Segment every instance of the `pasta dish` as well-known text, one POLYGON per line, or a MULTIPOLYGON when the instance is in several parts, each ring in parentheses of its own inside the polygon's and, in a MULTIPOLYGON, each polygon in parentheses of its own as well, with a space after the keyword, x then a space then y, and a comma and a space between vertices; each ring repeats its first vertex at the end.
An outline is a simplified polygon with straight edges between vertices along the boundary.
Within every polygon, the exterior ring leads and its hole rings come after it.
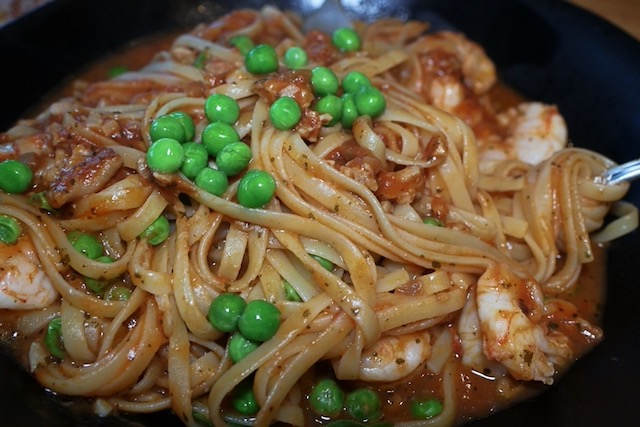
POLYGON ((530 390, 551 385, 573 362, 603 339, 598 316, 600 284, 586 284, 581 275, 602 253, 600 246, 636 228, 637 210, 623 200, 629 184, 609 184, 598 178, 614 163, 596 152, 569 145, 566 124, 556 106, 530 101, 498 103, 495 67, 481 47, 458 32, 428 32, 428 23, 388 19, 325 33, 314 30, 304 33, 298 16, 267 6, 261 10, 238 10, 177 37, 141 69, 118 69, 106 80, 74 83, 72 94, 55 101, 34 118, 22 120, 0 136, 0 320, 2 340, 43 387, 61 395, 88 398, 97 414, 173 411, 185 425, 341 425, 341 419, 371 425, 450 426, 483 416, 525 397, 530 390))

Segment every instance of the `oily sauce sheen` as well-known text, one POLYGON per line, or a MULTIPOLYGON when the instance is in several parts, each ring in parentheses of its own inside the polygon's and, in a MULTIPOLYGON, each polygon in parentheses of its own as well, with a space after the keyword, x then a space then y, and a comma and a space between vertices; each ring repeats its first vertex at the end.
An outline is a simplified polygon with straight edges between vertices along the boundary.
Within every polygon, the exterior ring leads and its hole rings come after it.
MULTIPOLYGON (((463 389, 457 390, 458 400, 458 421, 463 422, 489 415, 545 390, 546 386, 535 382, 520 382, 507 377, 494 378, 491 372, 476 372, 459 364, 457 371, 463 380, 463 389)), ((84 88, 89 83, 108 79, 109 71, 117 67, 135 70, 150 62, 157 52, 169 48, 176 34, 168 34, 132 44, 120 52, 91 65, 74 77, 71 83, 51 93, 51 99, 72 95, 75 88, 84 88)), ((582 317, 593 324, 600 326, 605 294, 604 272, 606 253, 602 247, 595 247, 595 262, 584 265, 578 284, 570 294, 560 296, 573 303, 582 317)), ((396 382, 377 386, 383 401, 384 421, 389 422, 404 420, 409 412, 408 407, 412 397, 427 390, 433 390, 436 397, 440 393, 442 378, 421 367, 408 377, 396 382)), ((9 310, 0 310, 0 343, 11 351, 20 363, 27 369, 28 346, 34 337, 21 337, 15 331, 16 312, 9 310)), ((490 93, 493 105, 502 110, 518 104, 524 98, 503 84, 497 84, 490 93)), ((571 338, 575 359, 580 358, 596 344, 579 336, 581 332, 579 328, 566 327, 565 333, 571 338)), ((308 387, 307 392, 320 376, 326 376, 331 369, 327 366, 326 373, 316 369, 303 378, 302 385, 308 387)), ((308 407, 309 425, 321 421, 308 407)), ((76 398, 78 411, 86 410, 85 400, 76 398)), ((363 385, 356 382, 342 385, 346 391, 363 385)), ((43 109, 46 103, 35 108, 36 112, 43 109)), ((0 246, 0 250, 7 250, 7 247, 0 246)))

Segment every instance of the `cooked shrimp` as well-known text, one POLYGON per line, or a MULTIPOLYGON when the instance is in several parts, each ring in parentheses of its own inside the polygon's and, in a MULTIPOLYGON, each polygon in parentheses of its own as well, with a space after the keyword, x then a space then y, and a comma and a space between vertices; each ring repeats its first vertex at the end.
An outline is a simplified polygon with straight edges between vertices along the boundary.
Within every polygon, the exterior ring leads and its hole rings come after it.
POLYGON ((568 329, 573 333, 577 332, 578 336, 585 341, 594 344, 600 342, 603 337, 603 333, 601 329, 580 316, 577 307, 569 301, 558 299, 550 299, 545 304, 545 311, 546 315, 554 325, 557 325, 558 331, 562 331, 562 327, 568 329))
POLYGON ((408 79, 405 83, 424 96, 428 102, 446 111, 453 112, 462 105, 465 99, 486 93, 496 82, 496 71, 495 66, 480 46, 462 35, 451 32, 444 31, 420 37, 409 47, 418 55, 419 61, 418 67, 410 71, 401 71, 400 75, 403 80, 408 79))
POLYGON ((91 194, 105 187, 109 181, 120 169, 124 160, 114 151, 107 147, 102 147, 79 141, 70 140, 63 144, 59 144, 56 151, 55 160, 41 175, 44 183, 48 185, 46 196, 52 207, 57 208, 62 207, 65 203, 78 200, 87 194, 91 194))
POLYGON ((430 86, 429 97, 430 102, 435 106, 443 110, 450 112, 454 112, 457 107, 461 105, 465 98, 465 89, 461 82, 449 76, 445 76, 433 79, 430 86))
POLYGON ((481 94, 486 92, 496 83, 496 71, 494 63, 487 55, 483 48, 478 44, 466 38, 463 34, 448 31, 444 31, 434 35, 442 40, 443 44, 447 43, 452 46, 461 62, 461 66, 465 84, 477 94, 481 94))
POLYGON ((492 376, 496 377, 507 372, 505 367, 493 360, 488 359, 483 350, 483 343, 480 325, 480 321, 477 313, 476 294, 475 289, 472 289, 462 310, 458 321, 457 330, 461 348, 461 360, 463 365, 468 367, 484 376, 492 376))
POLYGON ((516 379, 541 381, 546 384, 552 384, 555 371, 554 363, 559 363, 573 356, 566 337, 556 332, 549 331, 542 321, 544 316, 543 295, 541 289, 534 281, 520 278, 505 265, 491 265, 478 281, 476 299, 485 355, 491 360, 495 360, 503 364, 516 379))
POLYGON ((362 352, 358 378, 367 381, 381 381, 388 382, 400 379, 408 375, 429 358, 431 353, 430 334, 425 331, 407 333, 402 335, 391 335, 383 336, 362 352))
POLYGON ((536 102, 522 103, 502 114, 497 117, 502 126, 506 129, 506 138, 501 141, 492 140, 490 144, 484 143, 480 139, 480 155, 483 160, 492 160, 515 159, 531 164, 537 164, 549 158, 556 152, 564 148, 567 144, 567 126, 557 107, 536 102))
POLYGON ((8 245, 0 244, 0 309, 12 309, 22 310, 42 308, 49 306, 58 296, 57 292, 43 270, 40 268, 33 244, 28 237, 23 236, 15 245, 8 245))
POLYGON ((462 351, 462 361, 463 365, 482 371, 487 361, 487 359, 483 352, 482 340, 480 328, 480 322, 477 313, 477 308, 475 291, 471 291, 464 306, 461 311, 457 329, 460 340, 462 351))

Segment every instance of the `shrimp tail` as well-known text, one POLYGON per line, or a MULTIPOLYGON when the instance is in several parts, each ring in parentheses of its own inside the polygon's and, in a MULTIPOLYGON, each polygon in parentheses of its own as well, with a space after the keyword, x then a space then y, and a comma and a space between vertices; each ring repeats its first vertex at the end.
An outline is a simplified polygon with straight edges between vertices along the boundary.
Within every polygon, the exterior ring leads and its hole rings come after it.
POLYGON ((535 380, 552 385, 556 369, 555 365, 567 360, 573 356, 566 336, 549 331, 543 321, 544 307, 542 293, 538 284, 533 279, 523 279, 518 276, 505 265, 491 265, 478 281, 476 297, 483 341, 483 350, 488 359, 498 361, 507 368, 513 377, 519 380, 535 380))

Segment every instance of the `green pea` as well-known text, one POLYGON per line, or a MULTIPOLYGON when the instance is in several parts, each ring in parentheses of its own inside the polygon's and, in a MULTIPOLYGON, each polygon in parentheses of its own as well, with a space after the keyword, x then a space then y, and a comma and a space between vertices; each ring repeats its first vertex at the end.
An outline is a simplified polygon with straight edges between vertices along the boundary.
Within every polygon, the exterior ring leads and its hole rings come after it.
POLYGON ((151 124, 149 132, 151 140, 155 142, 163 138, 170 138, 182 143, 186 142, 185 133, 185 128, 178 118, 167 115, 156 118, 151 124))
POLYGON ((324 126, 333 126, 339 122, 341 118, 342 114, 342 102, 341 98, 334 95, 327 95, 322 98, 318 100, 315 106, 316 111, 321 114, 328 114, 332 116, 331 120, 324 126))
POLYGON ((421 419, 429 419, 441 414, 443 411, 443 404, 439 400, 431 398, 426 399, 422 398, 418 398, 411 401, 410 410, 411 414, 414 418, 421 419))
POLYGON ((240 112, 240 107, 236 100, 224 94, 213 94, 206 99, 204 109, 207 119, 211 122, 220 121, 232 125, 238 120, 240 112))
POLYGON ((222 293, 212 300, 208 314, 208 318, 213 327, 222 332, 234 332, 238 330, 238 320, 241 314, 244 310, 247 304, 245 300, 240 295, 231 293, 222 293))
POLYGON ((245 169, 249 164, 252 158, 251 148, 246 144, 242 142, 233 142, 228 144, 220 150, 216 157, 217 168, 228 176, 235 176, 245 169))
POLYGON ((118 65, 120 66, 115 66, 110 68, 108 71, 108 77, 111 79, 115 78, 129 71, 127 67, 123 65, 118 65))
POLYGON ((364 87, 356 93, 354 98, 356 107, 360 114, 375 118, 382 114, 386 107, 386 101, 384 96, 381 91, 374 87, 364 87))
POLYGON ((312 69, 311 84, 315 94, 319 96, 323 96, 336 93, 340 87, 340 83, 338 78, 334 72, 330 68, 322 66, 318 66, 312 69))
POLYGON ((285 299, 288 301, 297 302, 302 302, 302 299, 298 293, 294 288, 287 280, 283 281, 283 286, 285 295, 285 299))
POLYGON ((201 51, 197 56, 194 61, 192 65, 196 68, 201 70, 205 68, 204 67, 208 58, 207 52, 205 51, 201 51))
POLYGON ((123 286, 112 286, 105 295, 105 300, 110 301, 125 301, 129 299, 131 295, 132 291, 130 289, 123 286))
POLYGON ((312 259, 313 258, 320 263, 323 268, 330 272, 332 272, 334 268, 334 264, 330 261, 322 257, 315 255, 311 255, 312 259))
POLYGON ((96 295, 102 295, 106 287, 110 285, 111 282, 107 280, 103 280, 95 279, 88 277, 84 277, 85 286, 96 295))
POLYGON ((188 142, 183 144, 184 154, 184 159, 180 170, 188 179, 194 180, 200 171, 207 167, 209 159, 209 154, 206 148, 202 144, 193 142, 188 142))
POLYGON ((19 239, 22 232, 21 226, 15 218, 5 215, 0 215, 0 242, 6 245, 12 245, 16 244, 19 239))
POLYGON ((284 96, 278 99, 271 105, 269 112, 270 119, 274 127, 279 130, 291 130, 298 124, 302 116, 302 112, 300 107, 296 101, 293 98, 284 96))
POLYGON ((361 89, 365 87, 370 87, 371 83, 367 76, 360 72, 356 71, 352 71, 345 76, 342 81, 342 86, 345 92, 355 94, 361 89))
POLYGON ((184 130, 184 142, 194 141, 193 140, 195 136, 195 125, 193 119, 190 115, 185 112, 181 111, 176 111, 169 114, 169 116, 179 121, 182 126, 184 130))
POLYGON ((289 48, 285 53, 283 59, 284 62, 287 67, 294 70, 301 69, 307 64, 308 58, 306 51, 300 47, 295 46, 289 48))
POLYGON ((272 199, 276 188, 276 180, 267 172, 262 170, 254 169, 246 173, 241 179, 238 186, 236 197, 241 205, 250 208, 261 208, 272 199))
POLYGON ((228 41, 233 46, 237 48, 239 52, 243 55, 247 55, 248 53, 254 46, 253 40, 247 36, 235 36, 228 41))
POLYGON ((280 311, 272 304, 263 300, 253 300, 247 304, 245 309, 240 316, 238 320, 238 327, 241 334, 248 339, 259 342, 263 342, 268 340, 274 336, 280 325, 280 311))
POLYGON ((345 28, 340 28, 334 31, 332 35, 332 42, 334 46, 343 52, 352 52, 360 50, 361 45, 361 41, 360 37, 356 31, 350 28, 343 27, 345 28))
POLYGON ((342 115, 341 120, 343 127, 347 128, 351 128, 353 123, 359 115, 355 102, 353 94, 347 93, 341 97, 342 101, 342 115))
POLYGON ((272 46, 265 44, 260 44, 251 49, 245 56, 245 66, 248 71, 253 74, 265 74, 277 71, 279 66, 277 53, 272 46))
POLYGON ((49 212, 53 212, 54 208, 50 204, 48 200, 44 191, 31 195, 29 199, 32 204, 36 206, 40 209, 49 212))
POLYGON ((192 416, 195 422, 200 425, 206 427, 213 427, 213 425, 207 415, 194 409, 192 412, 192 416))
POLYGON ((434 226, 442 227, 444 225, 441 221, 434 217, 426 217, 423 219, 423 223, 427 225, 434 226))
POLYGON ((246 415, 255 414, 260 409, 253 391, 252 381, 248 380, 245 380, 237 385, 232 394, 232 405, 235 410, 241 414, 246 415))
POLYGON ((211 194, 215 195, 219 197, 224 194, 228 187, 228 179, 226 174, 218 170, 206 166, 195 178, 195 182, 196 186, 211 194))
POLYGON ((379 418, 382 404, 380 398, 377 393, 370 389, 366 388, 360 388, 348 394, 345 400, 345 407, 348 413, 354 418, 360 421, 367 421, 374 420, 379 418))
POLYGON ((345 393, 333 379, 323 379, 316 383, 312 388, 309 394, 309 403, 311 407, 317 414, 329 417, 334 417, 340 414, 343 408, 345 401, 345 393))
POLYGON ((95 259, 99 257, 103 254, 103 247, 96 237, 76 230, 68 233, 67 237, 72 246, 79 252, 91 259, 95 259))
POLYGON ((237 363, 249 354, 258 348, 261 343, 254 341, 248 339, 241 334, 236 332, 230 336, 228 344, 228 348, 229 356, 234 363, 237 363))
MULTIPOLYGON (((85 276, 84 278, 84 282, 87 288, 93 292, 98 295, 102 294, 107 287, 113 282, 107 279, 93 278, 85 276)), ((103 263, 113 263, 114 261, 111 257, 107 256, 99 256, 94 260, 103 263)))
POLYGON ((177 172, 180 168, 184 159, 184 149, 179 141, 171 138, 162 138, 152 143, 146 154, 146 160, 149 167, 152 171, 160 173, 168 174, 177 172))
POLYGON ((0 190, 10 194, 21 194, 27 191, 31 185, 33 177, 33 173, 29 167, 20 161, 10 159, 0 162, 0 190))
POLYGON ((240 141, 240 137, 234 127, 227 123, 221 122, 212 122, 203 129, 202 136, 202 143, 206 148, 209 154, 215 157, 224 147, 230 143, 240 141))
POLYGON ((168 220, 164 215, 160 215, 157 219, 152 222, 139 236, 142 239, 146 240, 150 245, 155 246, 160 244, 165 241, 168 237, 170 233, 170 224, 168 220))
POLYGON ((45 336, 45 344, 50 353, 57 358, 62 359, 65 357, 65 352, 63 343, 62 334, 61 317, 55 317, 49 322, 45 336))

